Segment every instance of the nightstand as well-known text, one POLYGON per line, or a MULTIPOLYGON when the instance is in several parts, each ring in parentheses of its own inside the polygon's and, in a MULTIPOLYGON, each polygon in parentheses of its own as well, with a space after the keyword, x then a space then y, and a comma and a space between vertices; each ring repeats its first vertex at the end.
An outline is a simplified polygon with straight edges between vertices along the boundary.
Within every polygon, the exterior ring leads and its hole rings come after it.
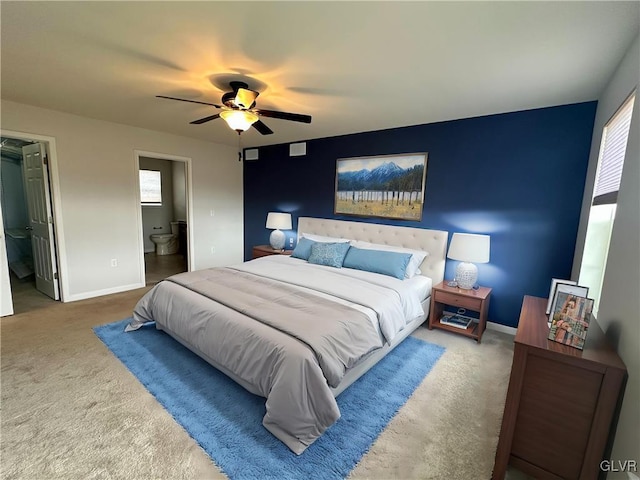
POLYGON ((480 287, 476 290, 472 289, 468 290, 448 286, 446 282, 441 282, 432 288, 430 312, 428 324, 429 329, 437 328, 449 331, 476 339, 480 344, 482 335, 486 327, 487 315, 490 297, 492 289, 487 287, 480 287), (465 329, 439 323, 446 306, 450 306, 456 309, 462 308, 479 313, 479 319, 473 322, 465 329))
POLYGON ((292 250, 275 250, 269 245, 260 245, 258 246, 254 246, 252 250, 252 258, 254 259, 265 256, 272 255, 291 255, 292 250))

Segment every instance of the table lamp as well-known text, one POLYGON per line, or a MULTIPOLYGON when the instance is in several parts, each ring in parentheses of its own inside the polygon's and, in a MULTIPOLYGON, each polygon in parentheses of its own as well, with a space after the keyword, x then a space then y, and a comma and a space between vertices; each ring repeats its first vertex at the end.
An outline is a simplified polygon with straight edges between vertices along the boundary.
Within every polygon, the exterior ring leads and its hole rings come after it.
POLYGON ((270 236, 270 245, 275 250, 281 250, 284 248, 286 236, 280 229, 287 230, 291 230, 292 226, 291 217, 291 213, 269 212, 267 217, 266 224, 266 229, 274 229, 270 236))
POLYGON ((490 237, 486 235, 458 233, 454 233, 448 251, 447 258, 462 262, 456 267, 455 279, 459 288, 466 289, 471 289, 476 284, 478 276, 478 270, 475 263, 485 263, 489 262, 490 254, 490 237))

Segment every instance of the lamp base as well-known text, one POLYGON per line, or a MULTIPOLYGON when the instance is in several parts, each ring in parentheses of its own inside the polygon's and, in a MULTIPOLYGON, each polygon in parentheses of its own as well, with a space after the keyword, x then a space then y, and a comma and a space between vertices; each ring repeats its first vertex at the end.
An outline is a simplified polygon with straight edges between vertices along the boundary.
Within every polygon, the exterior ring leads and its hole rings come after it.
POLYGON ((286 235, 281 231, 277 229, 271 233, 270 238, 270 243, 271 247, 275 250, 284 250, 286 235))
POLYGON ((478 270, 476 265, 472 263, 465 262, 461 262, 456 268, 455 279, 458 284, 458 287, 462 289, 472 289, 475 284, 476 284, 478 276, 478 270))

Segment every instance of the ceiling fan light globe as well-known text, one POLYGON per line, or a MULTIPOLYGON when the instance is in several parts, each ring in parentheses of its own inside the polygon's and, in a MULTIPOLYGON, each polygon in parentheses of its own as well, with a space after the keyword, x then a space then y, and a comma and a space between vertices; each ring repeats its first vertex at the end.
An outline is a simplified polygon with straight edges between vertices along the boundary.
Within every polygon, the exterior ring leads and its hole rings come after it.
POLYGON ((219 114, 225 121, 231 129, 238 131, 245 131, 249 129, 254 122, 258 121, 259 116, 252 112, 244 110, 225 110, 219 114))

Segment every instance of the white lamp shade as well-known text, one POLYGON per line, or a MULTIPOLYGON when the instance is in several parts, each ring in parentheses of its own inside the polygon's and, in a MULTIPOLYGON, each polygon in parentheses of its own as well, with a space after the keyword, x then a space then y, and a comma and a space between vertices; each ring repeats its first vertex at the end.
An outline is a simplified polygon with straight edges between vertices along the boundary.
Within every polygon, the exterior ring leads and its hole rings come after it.
POLYGON ((489 262, 490 256, 490 237, 487 235, 472 234, 458 233, 454 233, 450 245, 447 256, 450 259, 473 263, 485 263, 489 262))
POLYGON ((291 230, 292 228, 291 213, 269 212, 267 217, 266 224, 266 228, 270 229, 274 229, 291 230))
POLYGON ((244 110, 225 110, 220 113, 220 117, 224 119, 231 129, 238 131, 245 131, 249 129, 253 123, 255 123, 258 119, 258 115, 250 111, 244 110))

